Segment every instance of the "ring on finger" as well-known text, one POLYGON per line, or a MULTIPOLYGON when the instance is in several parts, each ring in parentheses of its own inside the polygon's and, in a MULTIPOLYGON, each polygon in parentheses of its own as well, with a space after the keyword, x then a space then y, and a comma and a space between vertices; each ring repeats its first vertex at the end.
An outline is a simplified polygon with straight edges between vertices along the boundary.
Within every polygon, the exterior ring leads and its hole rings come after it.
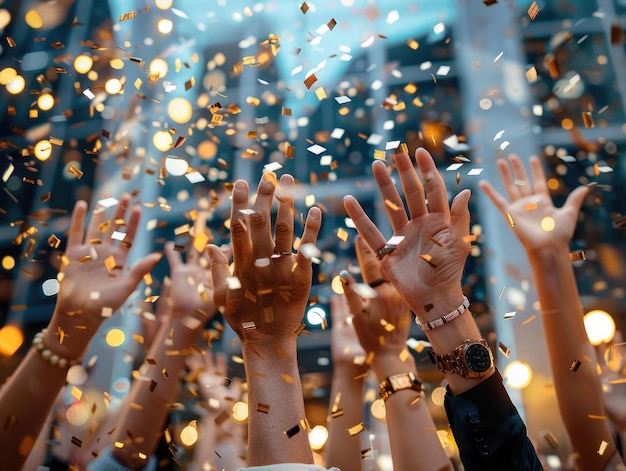
POLYGON ((376 252, 376 257, 380 260, 381 260, 387 255, 391 254, 397 247, 395 244, 392 244, 386 243, 383 247, 376 252))

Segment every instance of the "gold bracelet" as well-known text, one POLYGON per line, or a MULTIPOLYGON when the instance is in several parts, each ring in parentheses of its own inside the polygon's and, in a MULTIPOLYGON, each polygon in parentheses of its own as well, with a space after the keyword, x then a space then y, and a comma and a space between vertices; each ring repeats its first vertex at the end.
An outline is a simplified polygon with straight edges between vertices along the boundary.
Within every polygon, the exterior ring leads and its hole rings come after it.
POLYGON ((32 345, 36 352, 43 360, 51 365, 56 366, 62 369, 68 368, 81 363, 83 359, 77 359, 69 360, 52 353, 49 349, 45 348, 43 341, 43 338, 48 329, 44 328, 33 337, 32 345))

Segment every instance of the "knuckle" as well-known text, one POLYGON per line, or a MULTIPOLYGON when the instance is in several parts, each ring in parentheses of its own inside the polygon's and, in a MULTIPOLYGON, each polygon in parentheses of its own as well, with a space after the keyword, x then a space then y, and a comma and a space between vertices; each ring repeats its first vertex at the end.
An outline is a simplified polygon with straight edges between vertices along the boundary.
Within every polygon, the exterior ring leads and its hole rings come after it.
POLYGON ((267 214, 256 212, 250 216, 250 221, 251 227, 255 228, 259 228, 265 226, 268 220, 267 214))

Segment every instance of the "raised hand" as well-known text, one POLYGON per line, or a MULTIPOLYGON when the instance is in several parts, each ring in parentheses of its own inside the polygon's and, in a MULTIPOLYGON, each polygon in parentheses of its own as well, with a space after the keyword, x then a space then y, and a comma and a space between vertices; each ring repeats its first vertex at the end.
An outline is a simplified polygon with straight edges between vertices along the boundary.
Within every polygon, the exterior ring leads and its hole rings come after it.
POLYGON ((274 340, 287 337, 293 337, 301 322, 311 286, 312 271, 309 250, 313 249, 321 223, 321 211, 317 208, 312 208, 309 213, 298 253, 292 253, 294 226, 294 200, 293 191, 294 181, 292 175, 283 175, 280 180, 278 200, 279 204, 275 227, 275 238, 272 237, 270 214, 276 183, 276 176, 272 173, 265 173, 259 183, 256 200, 251 212, 248 208, 248 184, 241 179, 235 183, 232 198, 231 229, 234 260, 234 277, 231 277, 226 258, 216 246, 209 246, 215 287, 215 300, 217 305, 222 307, 224 316, 242 341, 251 340, 262 347, 267 339, 274 340))
POLYGON ((424 305, 459 304, 462 299, 460 285, 464 263, 470 249, 468 200, 471 194, 467 189, 458 194, 449 206, 444 182, 428 152, 419 148, 416 152, 416 159, 424 181, 423 185, 407 154, 399 154, 394 157, 409 213, 405 212, 403 202, 383 162, 377 160, 372 167, 394 234, 402 238, 391 252, 378 252, 386 245, 386 239, 374 223, 370 220, 354 197, 349 195, 344 198, 345 208, 355 224, 359 233, 372 250, 382 255, 381 269, 383 276, 391 282, 416 314, 424 312, 424 305), (424 189, 428 200, 428 205, 424 196, 424 189))
POLYGON ((78 349, 83 348, 99 327, 104 318, 103 314, 113 314, 136 288, 142 277, 152 269, 161 258, 161 254, 150 254, 136 262, 130 270, 126 265, 127 257, 135 237, 142 212, 139 207, 129 208, 130 196, 125 193, 120 199, 112 217, 105 221, 106 209, 100 207, 95 209, 86 230, 84 229, 87 206, 84 201, 77 202, 73 211, 68 235, 66 251, 62 258, 59 290, 56 308, 47 333, 47 342, 59 343, 59 348, 63 350, 63 344, 80 344, 78 349), (67 335, 66 342, 60 342, 60 337, 67 335), (72 342, 78 338, 81 342, 72 342))
POLYGON ((534 156, 530 158, 531 180, 528 176, 523 164, 518 156, 512 154, 507 160, 499 159, 497 164, 508 200, 498 192, 494 188, 488 181, 479 182, 480 187, 504 216, 514 232, 527 251, 543 250, 551 250, 555 246, 567 246, 574 232, 578 213, 584 199, 588 192, 588 187, 580 187, 574 190, 568 197, 563 207, 559 208, 555 207, 550 196, 545 175, 540 160, 534 156))
POLYGON ((235 397, 237 391, 231 391, 228 387, 230 381, 227 377, 227 365, 226 356, 222 353, 218 353, 214 355, 210 350, 203 354, 196 352, 186 358, 187 365, 193 371, 200 370, 196 380, 199 391, 203 399, 207 402, 210 409, 219 412, 227 408, 235 397))
POLYGON ((297 334, 306 306, 312 280, 311 257, 316 250, 314 246, 321 223, 321 210, 313 207, 309 212, 298 253, 292 254, 294 223, 294 178, 288 174, 281 177, 278 198, 279 204, 275 227, 275 238, 272 237, 270 214, 276 183, 276 175, 265 172, 258 186, 257 196, 251 212, 248 208, 248 184, 241 179, 235 183, 232 196, 231 229, 234 260, 234 278, 230 275, 227 259, 216 246, 209 246, 215 291, 214 299, 227 321, 240 338, 249 387, 249 429, 248 466, 255 466, 282 463, 312 463, 313 459, 306 433, 299 433, 305 413, 298 367, 296 345, 297 334))
POLYGON ((350 310, 353 314, 353 324, 360 343, 368 355, 373 355, 374 363, 378 355, 389 354, 393 356, 399 355, 405 348, 405 343, 408 337, 411 321, 411 316, 409 308, 393 286, 384 280, 380 268, 381 263, 368 245, 361 237, 357 237, 355 244, 363 281, 374 288, 366 287, 366 293, 358 289, 354 278, 346 272, 342 272, 344 291, 350 310))

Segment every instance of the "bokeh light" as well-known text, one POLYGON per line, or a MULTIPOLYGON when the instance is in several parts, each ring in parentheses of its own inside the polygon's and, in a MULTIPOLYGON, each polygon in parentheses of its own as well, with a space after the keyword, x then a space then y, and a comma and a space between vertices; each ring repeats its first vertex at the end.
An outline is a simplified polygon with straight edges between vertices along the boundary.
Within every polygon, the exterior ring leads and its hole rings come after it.
POLYGON ((37 106, 43 111, 47 111, 51 109, 54 105, 54 97, 49 93, 43 93, 38 97, 37 102, 37 106))
POLYGON ((328 439, 328 430, 324 426, 320 425, 315 425, 309 433, 309 441, 311 448, 315 451, 321 451, 326 443, 328 439))
POLYGON ((25 86, 25 80, 22 76, 18 75, 16 77, 6 84, 6 88, 8 92, 15 95, 20 93, 24 90, 25 86))
POLYGON ((13 325, 6 325, 0 329, 0 354, 6 356, 10 356, 14 354, 19 348, 23 342, 23 334, 21 330, 17 327, 13 325))
POLYGON ((523 361, 516 360, 511 362, 505 367, 503 375, 506 381, 506 384, 512 388, 520 390, 526 388, 531 383, 533 375, 532 370, 529 364, 523 361))
POLYGON ((193 108, 191 103, 187 99, 180 97, 176 97, 171 100, 168 104, 167 111, 170 118, 175 122, 180 124, 184 124, 188 122, 191 118, 193 113, 193 108))
POLYGON ((173 144, 173 139, 171 134, 166 131, 160 130, 155 133, 152 141, 155 148, 162 152, 165 152, 170 150, 173 144))
POLYGON ((180 439, 182 444, 189 447, 194 445, 198 441, 198 436, 197 425, 195 419, 186 426, 181 430, 180 435, 180 439))
POLYGON ((34 155, 37 159, 41 161, 45 161, 49 159, 52 153, 52 146, 49 140, 44 139, 37 142, 34 147, 34 155))
POLYGON ((76 57, 74 61, 74 68, 77 73, 82 74, 87 74, 91 69, 93 65, 93 59, 90 55, 82 54, 76 57))
POLYGON ((124 332, 120 329, 116 328, 113 328, 108 331, 106 335, 105 340, 108 345, 112 347, 118 347, 122 345, 125 341, 126 337, 124 332))
POLYGON ((612 317, 608 312, 601 310, 593 310, 586 313, 583 318, 585 328, 589 342, 593 345, 599 345, 605 342, 610 342, 615 335, 616 327, 615 323, 612 317))

